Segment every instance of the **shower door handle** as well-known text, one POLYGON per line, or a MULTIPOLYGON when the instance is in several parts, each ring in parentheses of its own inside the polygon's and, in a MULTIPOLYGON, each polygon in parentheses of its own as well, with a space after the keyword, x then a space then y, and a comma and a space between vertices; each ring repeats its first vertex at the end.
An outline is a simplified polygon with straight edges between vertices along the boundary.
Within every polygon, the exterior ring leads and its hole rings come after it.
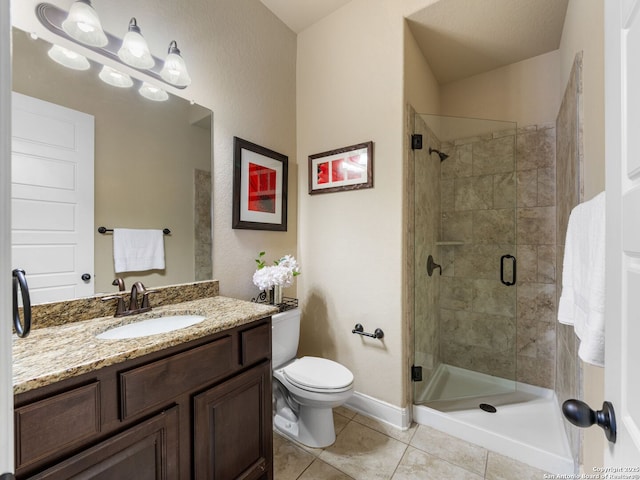
POLYGON ((508 254, 502 256, 501 259, 500 274, 500 278, 502 283, 507 286, 511 286, 515 285, 516 281, 516 258, 513 256, 508 254), (511 282, 505 279, 505 260, 512 260, 512 277, 511 282))

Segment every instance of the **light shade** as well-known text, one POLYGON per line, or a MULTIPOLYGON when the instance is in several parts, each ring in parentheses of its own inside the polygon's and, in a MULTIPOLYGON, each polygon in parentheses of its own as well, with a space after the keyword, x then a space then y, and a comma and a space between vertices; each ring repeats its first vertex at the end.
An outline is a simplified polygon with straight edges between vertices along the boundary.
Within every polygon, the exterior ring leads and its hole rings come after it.
POLYGON ((166 101, 169 97, 166 91, 147 82, 144 82, 139 91, 142 96, 150 100, 157 101, 166 101))
POLYGON ((164 62, 164 65, 160 73, 161 77, 167 82, 173 85, 185 87, 191 84, 191 79, 189 75, 184 61, 180 54, 176 41, 172 41, 169 46, 168 50, 168 54, 164 62))
POLYGON ((120 59, 127 64, 133 67, 141 69, 149 69, 153 67, 155 63, 151 55, 147 44, 144 38, 141 34, 135 18, 132 18, 129 24, 128 31, 123 38, 122 45, 117 54, 120 59))
POLYGON ((96 47, 102 47, 108 45, 108 40, 102 28, 98 15, 92 7, 89 0, 78 0, 72 5, 67 17, 62 24, 63 30, 72 38, 84 44, 96 47))
POLYGON ((133 86, 133 81, 130 76, 115 69, 111 67, 105 65, 99 74, 99 78, 106 83, 113 86, 121 88, 127 88, 133 86))
POLYGON ((57 45, 53 45, 51 49, 47 52, 49 57, 58 63, 68 68, 79 70, 86 70, 90 68, 90 64, 87 58, 61 46, 57 45))

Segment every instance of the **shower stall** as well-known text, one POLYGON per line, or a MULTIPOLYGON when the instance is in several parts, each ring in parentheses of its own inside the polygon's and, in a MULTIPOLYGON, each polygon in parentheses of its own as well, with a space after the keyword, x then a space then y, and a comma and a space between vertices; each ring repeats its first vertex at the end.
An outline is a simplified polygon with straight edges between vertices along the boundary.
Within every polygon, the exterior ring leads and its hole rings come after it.
POLYGON ((414 419, 539 467, 557 473, 573 473, 573 466, 553 388, 555 361, 555 158, 548 150, 555 141, 553 126, 529 126, 521 129, 513 122, 414 114, 413 133, 422 137, 422 147, 413 143, 413 164, 409 171, 413 176, 413 332, 414 348, 413 386, 414 419))

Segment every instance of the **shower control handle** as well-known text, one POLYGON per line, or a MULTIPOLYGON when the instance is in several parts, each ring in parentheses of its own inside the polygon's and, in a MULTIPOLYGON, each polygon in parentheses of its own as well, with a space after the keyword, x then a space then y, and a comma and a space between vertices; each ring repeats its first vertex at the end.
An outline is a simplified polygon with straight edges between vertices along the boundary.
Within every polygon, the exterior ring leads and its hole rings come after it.
POLYGON ((500 278, 502 283, 507 286, 511 286, 515 285, 516 281, 516 258, 513 256, 508 254, 501 257, 500 266, 500 278), (512 277, 511 281, 505 279, 505 260, 512 260, 512 277))
POLYGON ((562 412, 569 422, 579 427, 584 428, 589 427, 595 424, 602 428, 608 441, 612 443, 616 443, 616 425, 615 414, 613 406, 610 402, 603 402, 602 410, 596 411, 592 410, 587 404, 579 400, 573 399, 569 399, 564 402, 562 406, 562 412))
POLYGON ((435 263, 435 262, 432 255, 428 255, 427 266, 427 272, 429 276, 432 276, 435 270, 435 269, 439 269, 439 274, 442 275, 442 270, 441 265, 435 263))

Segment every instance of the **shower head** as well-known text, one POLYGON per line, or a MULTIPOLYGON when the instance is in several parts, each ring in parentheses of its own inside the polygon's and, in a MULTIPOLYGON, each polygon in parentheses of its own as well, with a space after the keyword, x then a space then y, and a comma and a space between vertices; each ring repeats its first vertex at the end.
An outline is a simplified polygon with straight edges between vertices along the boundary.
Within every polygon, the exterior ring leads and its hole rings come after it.
POLYGON ((434 149, 430 147, 429 150, 429 154, 436 153, 437 153, 439 157, 441 162, 448 158, 450 156, 438 150, 434 149))

